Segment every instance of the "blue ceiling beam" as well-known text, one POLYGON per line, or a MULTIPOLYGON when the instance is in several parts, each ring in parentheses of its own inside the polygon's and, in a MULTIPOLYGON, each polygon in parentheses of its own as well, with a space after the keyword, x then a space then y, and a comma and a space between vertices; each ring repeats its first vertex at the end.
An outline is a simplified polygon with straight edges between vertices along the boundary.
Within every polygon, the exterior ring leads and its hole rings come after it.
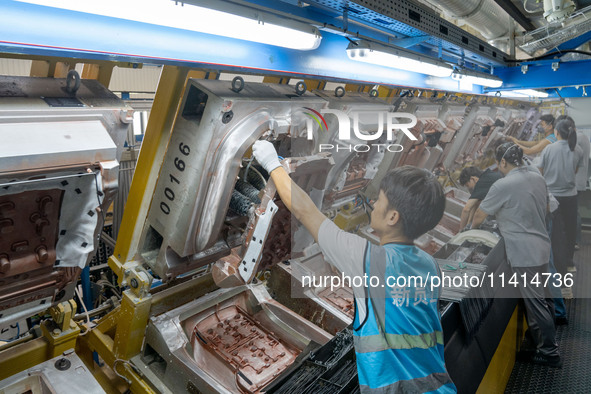
POLYGON ((503 84, 501 88, 493 90, 535 89, 583 86, 591 85, 591 60, 581 60, 577 61, 560 62, 557 70, 553 72, 551 61, 546 61, 539 63, 528 63, 528 69, 525 75, 522 71, 520 66, 512 67, 500 67, 494 69, 494 74, 503 80, 503 84))
POLYGON ((482 91, 478 85, 471 90, 460 90, 458 83, 448 78, 439 78, 352 61, 347 57, 345 49, 349 42, 344 36, 323 31, 322 44, 314 51, 303 51, 293 50, 184 30, 30 4, 11 1, 0 1, 0 52, 17 54, 146 63, 164 64, 263 74, 280 74, 293 77, 314 78, 362 83, 478 93, 482 91))
POLYGON ((565 42, 561 44, 556 48, 560 51, 562 51, 571 49, 575 49, 579 47, 587 42, 591 40, 591 31, 588 32, 583 34, 577 37, 565 42))
POLYGON ((578 88, 574 87, 567 87, 560 89, 552 89, 548 90, 552 97, 573 98, 587 97, 591 97, 591 86, 582 87, 584 86, 579 86, 578 88))

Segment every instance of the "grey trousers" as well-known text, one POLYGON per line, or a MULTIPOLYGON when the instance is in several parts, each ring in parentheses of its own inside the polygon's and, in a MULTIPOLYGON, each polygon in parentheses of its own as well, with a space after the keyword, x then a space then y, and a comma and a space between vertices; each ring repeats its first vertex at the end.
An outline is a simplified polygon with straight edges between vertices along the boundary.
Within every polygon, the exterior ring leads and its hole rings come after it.
POLYGON ((554 319, 554 306, 548 289, 543 286, 543 279, 540 286, 531 285, 531 281, 537 272, 540 279, 543 272, 550 272, 548 263, 541 266, 531 267, 511 267, 520 279, 524 273, 527 279, 527 287, 522 282, 519 289, 525 305, 527 321, 531 335, 538 352, 546 356, 559 356, 558 346, 556 341, 556 337, 554 319))

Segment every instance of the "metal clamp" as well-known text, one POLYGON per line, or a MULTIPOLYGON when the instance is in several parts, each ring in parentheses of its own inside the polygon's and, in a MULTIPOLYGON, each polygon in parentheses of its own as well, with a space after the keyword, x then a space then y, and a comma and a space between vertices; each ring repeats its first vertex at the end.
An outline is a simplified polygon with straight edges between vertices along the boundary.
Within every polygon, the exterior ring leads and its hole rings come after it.
POLYGON ((129 285, 131 290, 137 298, 142 298, 148 295, 150 290, 153 278, 143 267, 142 265, 136 262, 132 262, 125 265, 124 276, 122 283, 122 285, 129 285))
POLYGON ((77 308, 76 302, 72 299, 61 303, 55 306, 48 309, 48 311, 61 332, 70 330, 71 326, 71 322, 77 308))

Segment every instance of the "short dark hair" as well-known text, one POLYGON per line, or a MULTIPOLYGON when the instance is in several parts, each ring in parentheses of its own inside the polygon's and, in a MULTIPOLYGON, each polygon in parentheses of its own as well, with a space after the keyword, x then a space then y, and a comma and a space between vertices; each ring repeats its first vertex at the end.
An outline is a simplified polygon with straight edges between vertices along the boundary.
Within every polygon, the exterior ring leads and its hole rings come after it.
POLYGON ((446 201, 442 186, 431 172, 420 168, 407 165, 390 170, 381 181, 380 189, 386 195, 390 209, 396 209, 401 217, 403 234, 413 240, 435 227, 443 216, 446 201))
POLYGON ((472 176, 478 177, 478 178, 482 175, 482 171, 479 168, 471 166, 473 167, 467 167, 462 170, 459 177, 459 181, 461 186, 463 186, 469 181, 472 176))
POLYGON ((552 126, 554 126, 554 123, 555 119, 553 115, 549 114, 545 114, 540 117, 540 121, 543 121, 548 124, 552 126))

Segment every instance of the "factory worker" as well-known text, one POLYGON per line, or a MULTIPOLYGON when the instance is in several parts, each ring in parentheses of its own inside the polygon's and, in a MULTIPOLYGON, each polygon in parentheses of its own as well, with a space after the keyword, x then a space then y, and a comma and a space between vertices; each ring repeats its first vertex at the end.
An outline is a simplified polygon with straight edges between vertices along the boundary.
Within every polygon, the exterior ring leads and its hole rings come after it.
POLYGON ((519 279, 518 286, 525 305, 528 324, 536 349, 527 349, 520 354, 522 360, 554 367, 561 367, 562 363, 555 337, 554 313, 549 288, 544 286, 543 274, 549 274, 550 240, 547 233, 545 220, 548 204, 548 193, 546 182, 536 168, 524 165, 522 148, 508 141, 497 148, 495 153, 498 169, 505 177, 494 183, 475 214, 472 228, 478 228, 488 215, 495 215, 501 233, 504 239, 507 259, 512 269, 519 279), (538 280, 536 284, 536 273, 538 280))
POLYGON ((579 245, 581 241, 581 223, 580 208, 582 205, 582 194, 586 189, 589 176, 588 171, 589 159, 591 152, 591 143, 589 137, 582 132, 577 130, 573 119, 570 116, 562 115, 556 118, 557 122, 564 119, 569 120, 575 128, 577 136, 577 146, 581 148, 582 152, 582 161, 576 173, 576 183, 578 207, 579 211, 577 213, 577 226, 575 250, 579 250, 579 245))
POLYGON ((253 153, 258 162, 270 173, 279 194, 286 206, 307 229, 318 243, 326 259, 335 267, 349 277, 362 277, 366 274, 379 280, 377 284, 364 287, 353 286, 356 307, 353 328, 359 382, 362 393, 384 393, 413 392, 454 393, 456 389, 445 368, 443 335, 437 301, 439 289, 427 285, 427 278, 438 277, 438 268, 432 257, 414 245, 413 240, 436 226, 444 213, 445 199, 442 188, 433 175, 425 170, 409 166, 400 167, 388 173, 381 182, 379 195, 371 215, 371 225, 380 239, 380 245, 373 245, 363 238, 343 231, 319 211, 308 195, 294 183, 279 162, 274 146, 269 141, 257 141, 253 147, 253 153), (418 280, 402 285, 402 280, 411 276, 422 277, 426 286, 422 287, 418 280))
POLYGON ((581 243, 582 219, 580 212, 581 206, 583 206, 583 194, 587 188, 587 184, 589 177, 588 169, 589 167, 589 159, 591 155, 591 142, 589 137, 581 131, 577 131, 577 144, 581 149, 583 154, 582 157, 582 162, 576 174, 576 182, 578 202, 577 227, 575 250, 578 250, 581 243))
POLYGON ((559 206, 552 218, 552 242, 555 265, 560 273, 564 274, 568 271, 574 271, 574 264, 573 259, 576 234, 577 216, 578 205, 577 201, 576 174, 578 167, 582 167, 583 154, 582 149, 576 145, 577 137, 574 122, 565 119, 556 123, 556 134, 558 141, 546 148, 542 154, 540 163, 538 165, 544 176, 549 190, 559 202, 559 206))
POLYGON ((467 225, 472 223, 473 216, 482 201, 486 196, 490 188, 498 179, 502 178, 502 174, 498 172, 487 169, 483 171, 476 167, 466 167, 461 172, 459 178, 460 185, 467 188, 471 194, 461 213, 460 224, 459 230, 461 231, 466 228, 467 225))
POLYGON ((554 116, 549 114, 545 114, 540 117, 540 122, 539 124, 545 134, 545 138, 540 141, 524 141, 518 140, 514 137, 508 137, 514 144, 518 144, 523 151, 525 155, 536 155, 543 151, 545 147, 557 141, 557 139, 554 133, 554 125, 555 121, 554 116))

